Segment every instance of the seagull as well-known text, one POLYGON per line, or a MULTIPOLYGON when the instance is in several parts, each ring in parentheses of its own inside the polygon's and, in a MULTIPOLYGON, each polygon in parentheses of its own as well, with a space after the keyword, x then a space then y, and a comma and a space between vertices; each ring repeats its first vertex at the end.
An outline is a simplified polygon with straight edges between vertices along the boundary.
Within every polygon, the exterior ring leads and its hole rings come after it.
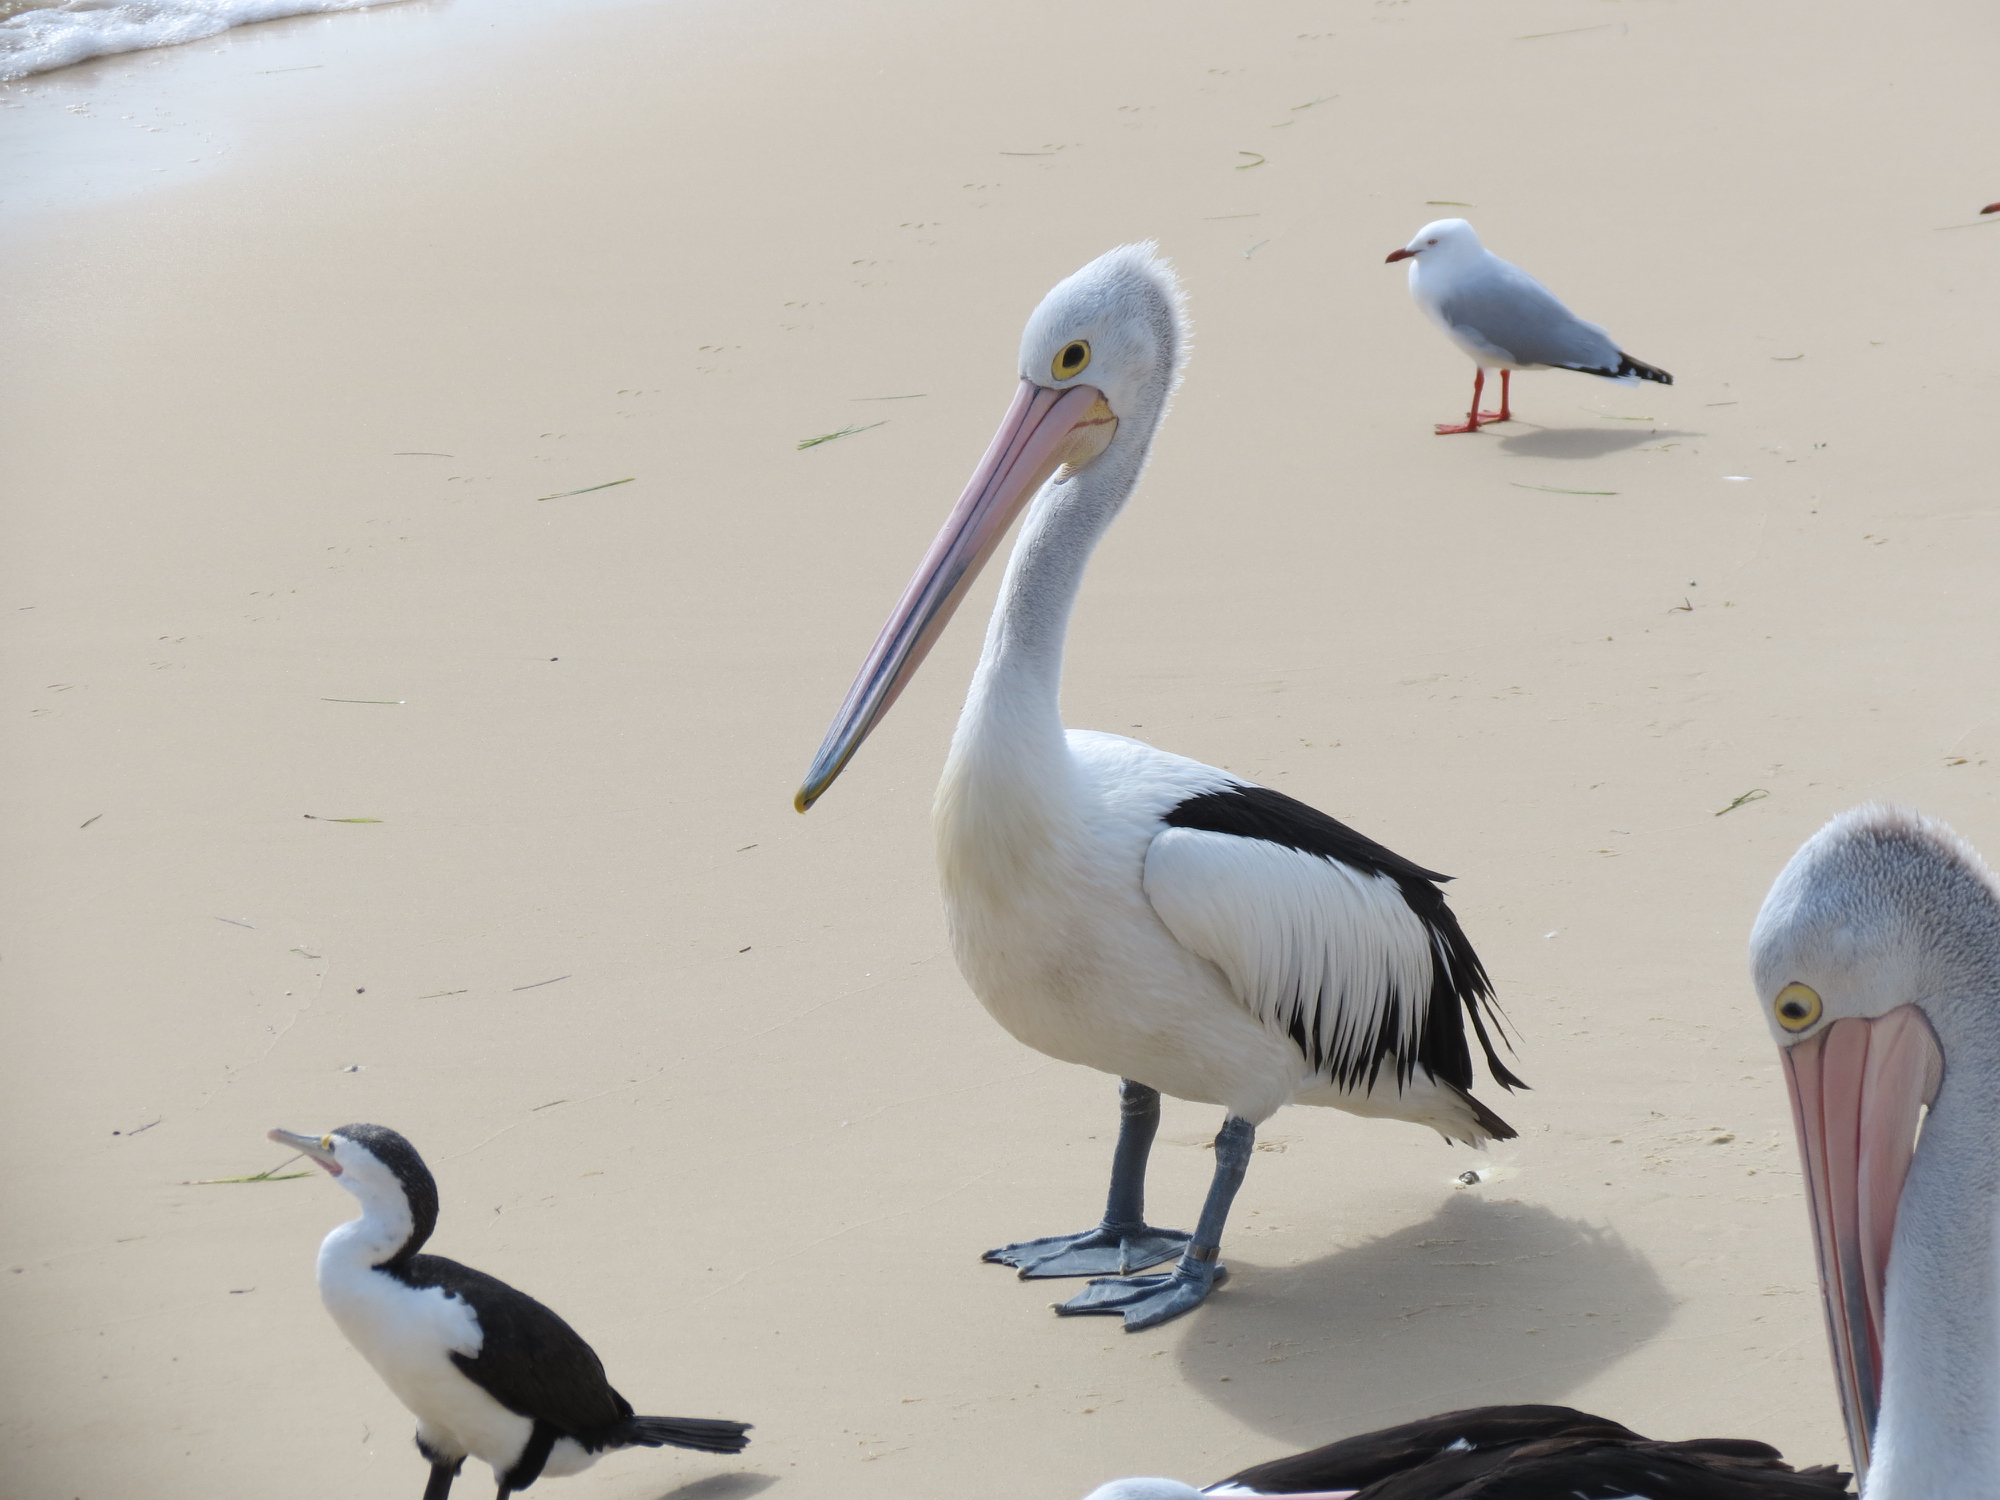
POLYGON ((1769 1444, 1741 1439, 1649 1440, 1617 1423, 1560 1405, 1492 1406, 1452 1412, 1329 1443, 1318 1449, 1253 1466, 1201 1490, 1172 1479, 1130 1477, 1101 1486, 1085 1500, 1200 1500, 1204 1497, 1286 1496, 1294 1500, 1620 1500, 1833 1500, 1847 1494, 1848 1475, 1829 1465, 1794 1471, 1769 1444))
POLYGON ((1484 248, 1472 226, 1464 219, 1444 219, 1427 224, 1404 246, 1386 256, 1386 264, 1410 259, 1409 288, 1414 301, 1476 365, 1472 404, 1464 424, 1436 424, 1437 435, 1474 432, 1483 425, 1511 419, 1509 384, 1512 370, 1569 369, 1631 384, 1640 379, 1672 385, 1671 374, 1624 353, 1603 327, 1579 319, 1534 278, 1484 248), (1501 370, 1502 403, 1498 413, 1479 410, 1486 369, 1501 370))
POLYGON ((1027 322, 1016 394, 994 440, 863 665, 794 800, 802 813, 825 792, 907 684, 1018 513, 1027 511, 935 798, 935 831, 947 925, 958 964, 978 999, 1011 1035, 1048 1055, 1120 1077, 1121 1119, 1105 1216, 1093 1230, 1008 1244, 985 1255, 1027 1277, 1097 1277, 1058 1312, 1119 1314, 1132 1332, 1190 1311, 1219 1280, 1221 1234, 1261 1122, 1292 1101, 1419 1123, 1474 1146, 1517 1133, 1470 1093, 1469 1019, 1497 1082, 1522 1086, 1497 1057, 1485 1023, 1497 1020, 1487 974, 1437 887, 1444 879, 1303 803, 1229 773, 1118 735, 1065 730, 1057 702, 1066 628, 1089 556, 1136 486, 1183 363, 1188 331, 1174 274, 1146 243, 1114 249, 1054 287, 1027 322), (1143 1180, 1164 1094, 1224 1108, 1211 1188, 1193 1235, 1146 1223, 1143 1180), (1131 1274, 1179 1256, 1170 1274, 1131 1274))
POLYGON ((671 1445, 727 1455, 744 1449, 748 1424, 722 1420, 642 1416, 609 1384, 598 1356, 569 1325, 542 1303, 490 1276, 444 1257, 419 1253, 436 1226, 439 1202, 434 1178, 409 1140, 393 1130, 373 1124, 352 1124, 318 1137, 273 1129, 267 1138, 303 1153, 361 1201, 362 1214, 331 1231, 320 1248, 317 1276, 323 1302, 343 1333, 417 1419, 416 1445, 432 1467, 423 1500, 445 1500, 468 1455, 492 1465, 500 1500, 544 1477, 568 1476, 588 1468, 605 1452, 622 1447, 671 1445))
POLYGON ((2000 1440, 2000 1062, 2000 883, 1972 848, 1945 825, 1908 810, 1870 805, 1839 816, 1804 844, 1773 884, 1751 934, 1751 960, 1759 1006, 1780 1050, 1793 1107, 1827 1323, 1853 1459, 1867 1500, 1919 1500, 1994 1495, 2000 1440))

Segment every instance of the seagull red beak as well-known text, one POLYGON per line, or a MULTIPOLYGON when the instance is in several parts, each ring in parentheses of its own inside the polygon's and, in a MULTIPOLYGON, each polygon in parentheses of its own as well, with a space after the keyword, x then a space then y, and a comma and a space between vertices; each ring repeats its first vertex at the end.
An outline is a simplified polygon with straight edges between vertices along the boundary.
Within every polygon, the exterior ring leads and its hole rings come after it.
POLYGON ((824 793, 909 682, 1021 509, 1064 463, 1080 468, 1102 453, 1115 434, 1118 421, 1099 389, 1082 384, 1057 391, 1025 379, 986 453, 861 668, 794 800, 803 814, 824 793))
POLYGON ((1880 1404, 1884 1289, 1901 1195, 1915 1148, 1922 1107, 1933 1100, 1942 1074, 1942 1055, 1926 1017, 1914 1005, 1904 1005, 1875 1019, 1844 1018, 1783 1052, 1809 1201, 1828 1329, 1857 1478, 1865 1477, 1880 1404))
POLYGON ((1385 264, 1392 264, 1405 259, 1414 257, 1417 252, 1406 247, 1393 251, 1386 257, 1385 264))

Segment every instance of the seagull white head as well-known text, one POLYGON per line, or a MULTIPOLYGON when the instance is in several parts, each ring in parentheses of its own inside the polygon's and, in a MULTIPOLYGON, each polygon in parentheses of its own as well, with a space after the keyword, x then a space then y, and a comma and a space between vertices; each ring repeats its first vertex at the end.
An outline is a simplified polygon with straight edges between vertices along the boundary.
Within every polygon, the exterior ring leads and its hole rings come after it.
POLYGON ((824 793, 910 680, 1018 514, 1054 478, 1053 504, 1087 504, 1106 489, 1067 483, 1088 469, 1136 474, 1182 367, 1187 336, 1178 283, 1151 242, 1112 249, 1050 290, 1028 321, 1021 343, 1018 392, 992 442, 857 676, 794 800, 802 813, 824 793))
MULTIPOLYGON (((1884 1315, 1892 1247, 1916 1238, 1935 1242, 1951 1214, 1973 1210, 1939 1203, 1945 1218, 1916 1225, 1905 1199, 1920 1138, 1941 1150, 1940 1127, 1953 1137, 1966 1128, 1990 1146, 1994 1076, 2000 1072, 2000 887, 1973 849, 1943 824, 1903 809, 1867 805, 1833 820, 1802 847, 1772 886, 1750 939, 1753 974, 1761 1009, 1783 1056, 1801 1150, 1837 1377, 1857 1468, 1868 1469, 1884 1398, 1884 1315)), ((1914 1275, 1940 1247, 1932 1242, 1902 1271, 1914 1275)), ((1953 1199, 1971 1183, 1944 1186, 1953 1199)), ((1906 1321, 1923 1315, 1904 1303, 1906 1321)))
POLYGON ((1469 221, 1454 218, 1435 221, 1424 226, 1405 246, 1390 253, 1384 263, 1391 263, 1420 257, 1432 264, 1460 262, 1477 256, 1484 247, 1469 221))

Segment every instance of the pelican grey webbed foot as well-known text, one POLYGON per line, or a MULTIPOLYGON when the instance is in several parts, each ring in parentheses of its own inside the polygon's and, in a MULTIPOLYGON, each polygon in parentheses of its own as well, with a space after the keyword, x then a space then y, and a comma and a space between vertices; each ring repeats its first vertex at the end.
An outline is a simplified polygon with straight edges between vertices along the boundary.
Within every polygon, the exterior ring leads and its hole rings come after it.
POLYGON ((1121 1276, 1165 1262, 1182 1253, 1191 1240, 1184 1231, 1155 1229, 1143 1224, 1124 1226, 1107 1221, 1094 1229, 1073 1235, 1046 1237, 1004 1246, 984 1253, 982 1260, 1017 1267, 1022 1280, 1086 1276, 1121 1276))
POLYGON ((1185 1231, 1154 1228, 1143 1221, 1144 1184, 1147 1162, 1160 1117, 1159 1091, 1127 1078, 1120 1084, 1121 1124, 1105 1217, 1098 1227, 1080 1233, 1045 1237, 1016 1243, 985 1252, 982 1260, 1016 1267, 1022 1279, 1123 1276, 1172 1259, 1186 1250, 1191 1238, 1185 1231))
POLYGON ((1060 1316, 1122 1313, 1126 1332, 1136 1332, 1168 1321, 1198 1306, 1215 1286, 1227 1279, 1227 1269, 1214 1261, 1197 1260, 1192 1253, 1184 1255, 1171 1273, 1094 1279, 1080 1294, 1054 1308, 1060 1316))
POLYGON ((1254 1145, 1255 1125, 1233 1115, 1226 1120, 1214 1143, 1216 1162, 1214 1176, 1195 1235, 1171 1274, 1107 1277, 1093 1280, 1081 1293, 1055 1308, 1059 1316, 1122 1313, 1126 1332, 1135 1332, 1170 1320, 1198 1306, 1229 1273, 1218 1261, 1221 1236, 1232 1202, 1242 1182, 1254 1145))

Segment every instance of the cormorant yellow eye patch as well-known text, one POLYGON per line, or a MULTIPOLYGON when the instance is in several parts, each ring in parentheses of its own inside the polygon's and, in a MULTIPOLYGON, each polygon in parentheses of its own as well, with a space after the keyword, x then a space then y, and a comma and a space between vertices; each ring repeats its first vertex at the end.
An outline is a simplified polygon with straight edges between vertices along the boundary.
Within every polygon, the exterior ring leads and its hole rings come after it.
POLYGON ((1054 357, 1051 367, 1053 377, 1059 381, 1073 378, 1081 373, 1090 364, 1091 350, 1089 343, 1083 340, 1073 340, 1064 346, 1054 357))
POLYGON ((1820 1019, 1823 1008, 1820 996, 1811 988, 1801 983, 1794 982, 1786 985, 1773 1000, 1774 1012, 1781 1027, 1793 1033, 1805 1031, 1820 1019))

